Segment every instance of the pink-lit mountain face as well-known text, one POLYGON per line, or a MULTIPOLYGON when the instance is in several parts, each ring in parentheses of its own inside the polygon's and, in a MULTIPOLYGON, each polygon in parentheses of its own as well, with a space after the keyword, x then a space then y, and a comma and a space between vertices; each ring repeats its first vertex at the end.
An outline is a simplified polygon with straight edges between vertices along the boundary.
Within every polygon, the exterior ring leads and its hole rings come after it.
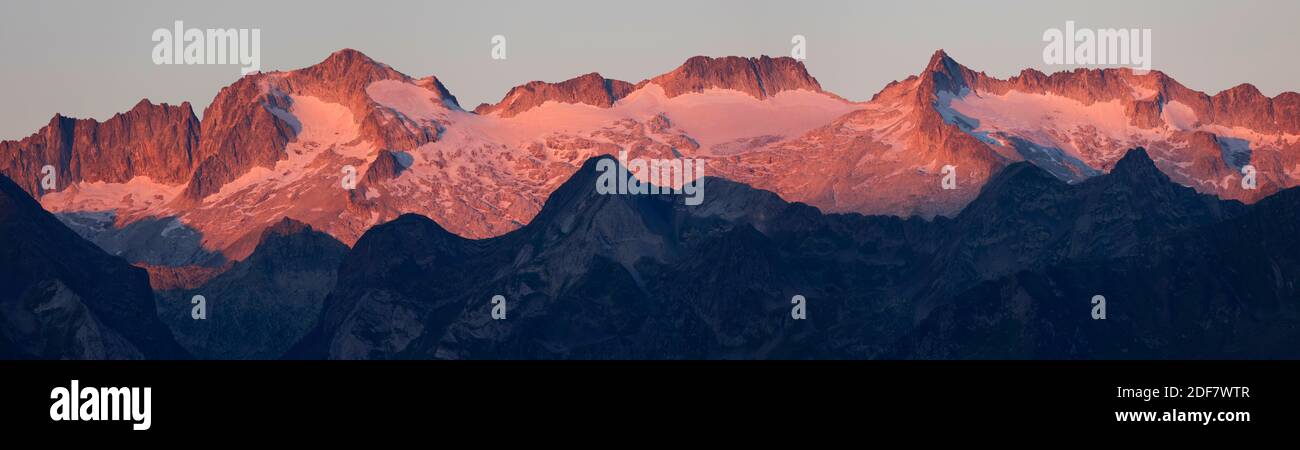
POLYGON ((496 236, 529 223, 547 197, 589 157, 626 151, 630 158, 693 158, 706 160, 706 174, 739 181, 827 211, 926 217, 955 214, 974 198, 986 179, 1011 162, 1027 160, 1072 183, 1109 171, 1130 147, 1145 147, 1159 169, 1175 181, 1205 193, 1252 202, 1298 182, 1300 170, 1300 94, 1286 93, 1269 99, 1247 84, 1211 96, 1188 89, 1160 72, 1137 74, 1125 69, 1079 70, 1048 75, 1029 70, 1004 81, 969 70, 938 51, 920 75, 890 84, 868 102, 851 102, 824 91, 799 61, 788 58, 695 57, 671 72, 635 84, 590 74, 558 83, 533 82, 512 89, 500 102, 466 111, 435 77, 411 78, 352 50, 342 50, 314 66, 294 71, 252 74, 221 90, 199 122, 187 106, 142 104, 103 123, 58 117, 29 139, 0 143, 0 169, 55 213, 101 213, 105 222, 89 228, 110 232, 144 220, 168 219, 160 242, 180 228, 197 231, 203 247, 238 260, 248 255, 266 227, 290 216, 351 245, 366 229, 410 211, 427 216, 455 234, 473 238, 496 236), (60 181, 50 193, 40 188, 41 166, 55 165, 60 181), (1241 168, 1249 163, 1258 172, 1258 190, 1243 189, 1241 168), (957 189, 942 190, 943 166, 955 167, 957 189), (355 189, 343 188, 355 172, 355 189))

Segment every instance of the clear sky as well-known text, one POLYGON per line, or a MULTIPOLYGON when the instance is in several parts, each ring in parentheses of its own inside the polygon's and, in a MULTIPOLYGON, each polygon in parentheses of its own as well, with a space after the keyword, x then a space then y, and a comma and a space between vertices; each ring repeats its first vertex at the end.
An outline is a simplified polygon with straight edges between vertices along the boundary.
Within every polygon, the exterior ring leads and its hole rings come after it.
POLYGON ((1269 96, 1300 89, 1300 2, 1289 0, 1185 1, 1103 0, 1072 1, 654 0, 449 1, 381 0, 355 1, 220 0, 196 1, 45 1, 5 0, 0 7, 0 139, 18 139, 38 130, 56 113, 103 120, 145 98, 174 104, 190 100, 200 115, 217 91, 240 76, 237 66, 153 65, 151 33, 183 19, 187 28, 260 28, 263 71, 308 67, 339 48, 354 48, 411 76, 437 75, 467 108, 499 100, 510 87, 532 80, 558 81, 592 71, 634 82, 671 70, 691 55, 789 55, 793 34, 807 36, 807 67, 825 88, 853 100, 866 100, 890 81, 920 72, 933 51, 942 47, 965 66, 1003 78, 1030 67, 1050 72, 1068 68, 1043 64, 1043 32, 1072 20, 1087 28, 1151 28, 1154 66, 1192 88, 1212 93, 1249 81, 1269 96), (491 60, 491 36, 499 34, 507 37, 507 60, 491 60))

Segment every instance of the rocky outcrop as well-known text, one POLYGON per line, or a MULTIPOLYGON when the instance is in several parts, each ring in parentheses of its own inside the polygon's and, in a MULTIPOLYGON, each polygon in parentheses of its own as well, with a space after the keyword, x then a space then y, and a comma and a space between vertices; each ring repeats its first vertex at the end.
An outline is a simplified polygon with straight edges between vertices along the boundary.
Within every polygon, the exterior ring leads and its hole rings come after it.
POLYGON ((390 148, 413 148, 438 138, 438 125, 420 122, 378 105, 366 90, 372 83, 388 80, 414 84, 428 90, 450 107, 458 107, 454 96, 435 78, 413 79, 350 48, 333 53, 319 64, 295 71, 263 73, 247 76, 221 91, 204 113, 202 140, 197 158, 200 162, 184 192, 184 197, 191 200, 200 200, 254 167, 273 167, 276 162, 286 158, 285 145, 294 140, 301 127, 290 113, 293 95, 312 96, 325 102, 345 105, 359 125, 362 138, 390 148))
POLYGON ((502 117, 512 117, 549 101, 553 102, 573 104, 583 104, 605 108, 611 107, 616 101, 624 97, 634 89, 634 85, 624 81, 607 79, 596 73, 591 73, 557 83, 548 83, 540 81, 534 81, 511 89, 499 103, 493 105, 483 104, 474 109, 477 114, 496 114, 502 117))
POLYGON ((44 165, 55 167, 55 192, 77 182, 96 182, 121 183, 138 176, 145 176, 162 183, 175 184, 186 181, 195 165, 200 135, 200 123, 187 102, 180 105, 154 104, 145 99, 126 112, 117 114, 103 122, 90 119, 78 119, 57 115, 37 133, 21 140, 0 142, 0 172, 14 180, 29 194, 38 197, 46 192, 41 183, 44 165))
POLYGON ((204 112, 201 143, 195 157, 198 162, 187 183, 182 197, 195 202, 218 191, 222 185, 233 180, 253 167, 271 167, 286 156, 283 150, 286 143, 292 140, 297 131, 292 123, 284 117, 278 117, 271 109, 284 110, 291 101, 282 93, 267 91, 259 82, 268 75, 259 74, 245 77, 221 90, 204 112))
POLYGON ((682 66, 673 71, 639 83, 638 88, 650 83, 661 86, 669 98, 688 93, 701 92, 707 89, 729 89, 743 92, 759 99, 764 99, 784 91, 795 90, 805 90, 821 92, 821 86, 807 71, 802 62, 789 57, 772 58, 767 56, 748 58, 732 56, 716 58, 701 56, 689 58, 682 66))
POLYGON ((951 129, 936 124, 945 121, 977 141, 961 138, 962 154, 997 154, 1008 161, 1030 160, 1062 179, 1078 182, 1111 168, 1123 154, 1122 149, 1137 146, 1147 147, 1158 167, 1181 184, 1225 198, 1253 202, 1300 182, 1293 174, 1300 159, 1296 152, 1300 145, 1288 136, 1296 132, 1298 94, 1288 92, 1269 99, 1251 85, 1241 85, 1212 96, 1187 88, 1160 71, 1138 73, 1129 69, 1077 69, 1047 75, 1031 69, 1004 80, 965 68, 941 50, 934 54, 921 75, 890 84, 871 101, 880 105, 912 103, 915 122, 925 131, 917 139, 928 142, 917 149, 936 148, 934 139, 951 129), (1255 188, 1243 188, 1243 167, 1249 163, 1259 178, 1255 188), (975 117, 966 117, 952 108, 953 104, 977 104, 975 117), (1112 118, 1123 118, 1124 126, 1113 123, 1112 118))
POLYGON ((385 149, 380 151, 365 173, 364 182, 373 183, 380 183, 397 177, 412 164, 412 156, 404 152, 389 150, 385 149))
POLYGON ((698 56, 689 59, 681 66, 673 71, 636 84, 604 78, 597 73, 591 73, 557 83, 534 81, 511 89, 498 104, 482 104, 474 110, 480 114, 493 114, 503 117, 512 117, 550 101, 561 103, 582 104, 606 108, 632 92, 651 83, 661 86, 669 98, 692 92, 702 92, 707 89, 729 89, 743 92, 759 99, 764 99, 783 91, 802 90, 821 92, 820 84, 809 74, 802 63, 789 57, 772 58, 767 56, 748 58, 732 56, 717 58, 698 56))
POLYGON ((1133 124, 1142 128, 1154 128, 1164 123, 1158 117, 1164 105, 1176 101, 1191 108, 1203 125, 1241 126, 1265 133, 1300 133, 1300 94, 1288 91, 1271 98, 1265 96, 1253 85, 1245 83, 1211 96, 1188 88, 1161 71, 1153 71, 1140 74, 1128 68, 1088 69, 1081 68, 1048 75, 1030 68, 1006 80, 996 79, 982 72, 974 72, 957 63, 942 49, 933 55, 924 73, 936 73, 940 88, 958 95, 961 88, 987 93, 1002 94, 1012 91, 1037 94, 1052 94, 1076 100, 1086 105, 1098 102, 1121 101, 1133 124))

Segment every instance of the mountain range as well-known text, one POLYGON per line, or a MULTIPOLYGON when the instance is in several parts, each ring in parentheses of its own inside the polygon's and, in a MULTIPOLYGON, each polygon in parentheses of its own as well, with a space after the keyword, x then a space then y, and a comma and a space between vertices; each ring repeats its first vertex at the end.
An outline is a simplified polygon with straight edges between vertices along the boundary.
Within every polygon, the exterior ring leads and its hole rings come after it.
POLYGON ((466 110, 436 77, 411 78, 350 49, 305 69, 247 75, 220 92, 199 120, 189 105, 156 105, 146 101, 101 123, 58 116, 28 139, 0 143, 0 226, 7 276, 0 280, 0 358, 400 359, 583 358, 1290 358, 1297 333, 1296 244, 1300 95, 1288 92, 1269 99, 1247 84, 1211 96, 1185 88, 1162 73, 1083 69, 1047 75, 1029 69, 1004 81, 967 69, 939 50, 919 75, 889 84, 869 101, 853 103, 825 90, 792 58, 695 57, 671 72, 633 84, 592 73, 559 83, 533 82, 514 88, 499 102, 466 110), (675 195, 603 195, 596 190, 599 162, 623 151, 631 158, 696 159, 706 163, 704 204, 690 207, 675 195), (1094 320, 1090 299, 1105 296, 1110 317, 1094 320), (208 318, 192 319, 190 298, 207 299, 208 318), (795 296, 806 300, 806 320, 790 315, 795 296), (1256 169, 1257 189, 1241 183, 1245 167, 1256 169), (945 165, 955 169, 955 189, 944 189, 945 165), (496 296, 504 300, 506 319, 493 318, 496 296))
POLYGON ((289 357, 363 359, 414 358, 476 359, 481 358, 1124 358, 1291 357, 1297 322, 1294 280, 1298 270, 1294 243, 1282 230, 1297 220, 1295 189, 1254 206, 1218 199, 1178 185, 1158 171, 1144 149, 1136 149, 1118 162, 1112 173, 1069 185, 1029 162, 1014 163, 993 177, 970 207, 951 220, 831 214, 723 179, 707 179, 712 195, 702 208, 689 207, 671 196, 600 195, 594 190, 595 166, 589 162, 553 194, 532 223, 503 236, 482 240, 462 239, 423 216, 406 215, 366 232, 346 258, 317 327, 290 353, 289 357), (1249 238, 1223 232, 1239 223, 1267 226, 1245 250, 1231 247, 1249 238), (1242 259, 1257 254, 1262 260, 1240 267, 1235 260, 1210 259, 1188 266, 1183 258, 1221 253, 1242 259), (1108 296, 1109 318, 1092 320, 1092 296, 1108 296), (807 320, 791 318, 793 296, 807 299, 807 320), (507 299, 507 319, 493 320, 494 295, 507 299), (1021 288, 1022 279, 1052 279, 1021 288))
POLYGON ((248 257, 266 228, 290 216, 351 245, 369 228, 410 212, 430 217, 461 237, 482 238, 502 235, 529 223, 547 197, 589 157, 626 151, 630 158, 693 158, 707 161, 708 174, 757 187, 826 211, 922 217, 955 216, 994 173, 1016 161, 1028 161, 1073 184, 1111 170, 1128 148, 1146 147, 1159 169, 1175 181, 1204 193, 1251 203, 1295 184, 1300 176, 1300 94, 1288 92, 1269 99, 1247 84, 1211 96, 1186 88, 1159 71, 1139 74, 1127 69, 1078 70, 1047 75, 1030 69, 1004 81, 966 68, 939 50, 917 76, 889 84, 867 102, 851 102, 824 90, 799 61, 789 58, 693 57, 675 70, 634 84, 593 73, 555 83, 536 81, 511 89, 500 102, 466 110, 436 77, 411 78, 354 50, 340 50, 314 66, 291 71, 249 74, 219 92, 198 120, 189 104, 158 106, 144 99, 129 111, 101 122, 58 116, 28 139, 0 142, 0 170, 89 239, 141 265, 218 267, 248 257), (957 190, 940 189, 943 166, 955 168, 957 190), (1242 187, 1242 168, 1248 164, 1257 171, 1257 189, 1242 187), (41 186, 44 166, 54 166, 56 184, 48 191, 41 186), (353 172, 357 181, 354 190, 342 187, 353 172))
POLYGON ((1288 189, 1253 205, 1213 197, 1175 183, 1158 170, 1143 148, 1128 152, 1109 173, 1070 185, 1029 162, 1013 163, 990 179, 970 206, 953 218, 924 219, 823 213, 816 208, 721 178, 705 178, 710 194, 705 204, 690 207, 675 195, 603 195, 595 189, 599 156, 588 161, 552 194, 531 223, 501 236, 476 240, 457 236, 429 218, 409 213, 368 230, 352 248, 300 222, 285 219, 266 231, 252 255, 200 285, 149 292, 145 274, 76 235, 9 182, 0 218, 10 248, 31 250, 7 258, 8 285, 25 286, 0 308, 7 357, 134 357, 399 359, 816 358, 1292 358, 1300 314, 1295 283, 1300 267, 1293 231, 1300 222, 1300 189, 1288 189), (207 297, 209 317, 197 322, 189 316, 193 294, 207 297), (37 336, 75 336, 71 342, 35 352, 37 336), (1099 294, 1108 300, 1108 318, 1094 320, 1090 300, 1099 294), (79 348, 164 348, 153 352, 87 353, 79 348), (791 313, 795 296, 806 299, 806 320, 796 320, 791 313), (63 305, 74 299, 79 318, 69 322, 63 305), (500 321, 493 317, 496 295, 508 307, 500 321), (102 270, 133 272, 125 278, 102 270))

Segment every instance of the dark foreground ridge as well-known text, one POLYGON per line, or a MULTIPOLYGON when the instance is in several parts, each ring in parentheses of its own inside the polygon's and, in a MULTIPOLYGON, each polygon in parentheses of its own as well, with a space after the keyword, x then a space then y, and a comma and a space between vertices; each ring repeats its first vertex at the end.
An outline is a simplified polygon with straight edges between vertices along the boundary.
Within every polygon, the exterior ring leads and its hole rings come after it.
POLYGON ((1297 296, 1286 280, 1297 276, 1297 253, 1286 231, 1297 225, 1294 189, 1252 207, 1203 195, 1169 181, 1140 148, 1129 153, 1112 173, 1070 186, 1029 163, 1012 164, 987 184, 976 201, 956 218, 933 220, 822 214, 817 209, 725 180, 708 178, 704 205, 689 208, 674 196, 601 195, 595 192, 595 160, 590 161, 550 198, 532 223, 507 235, 485 240, 463 240, 426 218, 411 214, 369 230, 345 258, 319 323, 289 355, 295 358, 583 358, 1185 358, 1294 357, 1297 296), (1091 299, 1097 294, 1107 298, 1108 318, 1093 321, 1091 299), (806 298, 807 320, 791 318, 792 296, 806 298), (506 298, 507 318, 494 321, 492 297, 506 298))
POLYGON ((172 359, 189 357, 158 317, 146 272, 86 241, 45 210, 19 186, 6 177, 0 175, 0 358, 13 359, 172 359))

